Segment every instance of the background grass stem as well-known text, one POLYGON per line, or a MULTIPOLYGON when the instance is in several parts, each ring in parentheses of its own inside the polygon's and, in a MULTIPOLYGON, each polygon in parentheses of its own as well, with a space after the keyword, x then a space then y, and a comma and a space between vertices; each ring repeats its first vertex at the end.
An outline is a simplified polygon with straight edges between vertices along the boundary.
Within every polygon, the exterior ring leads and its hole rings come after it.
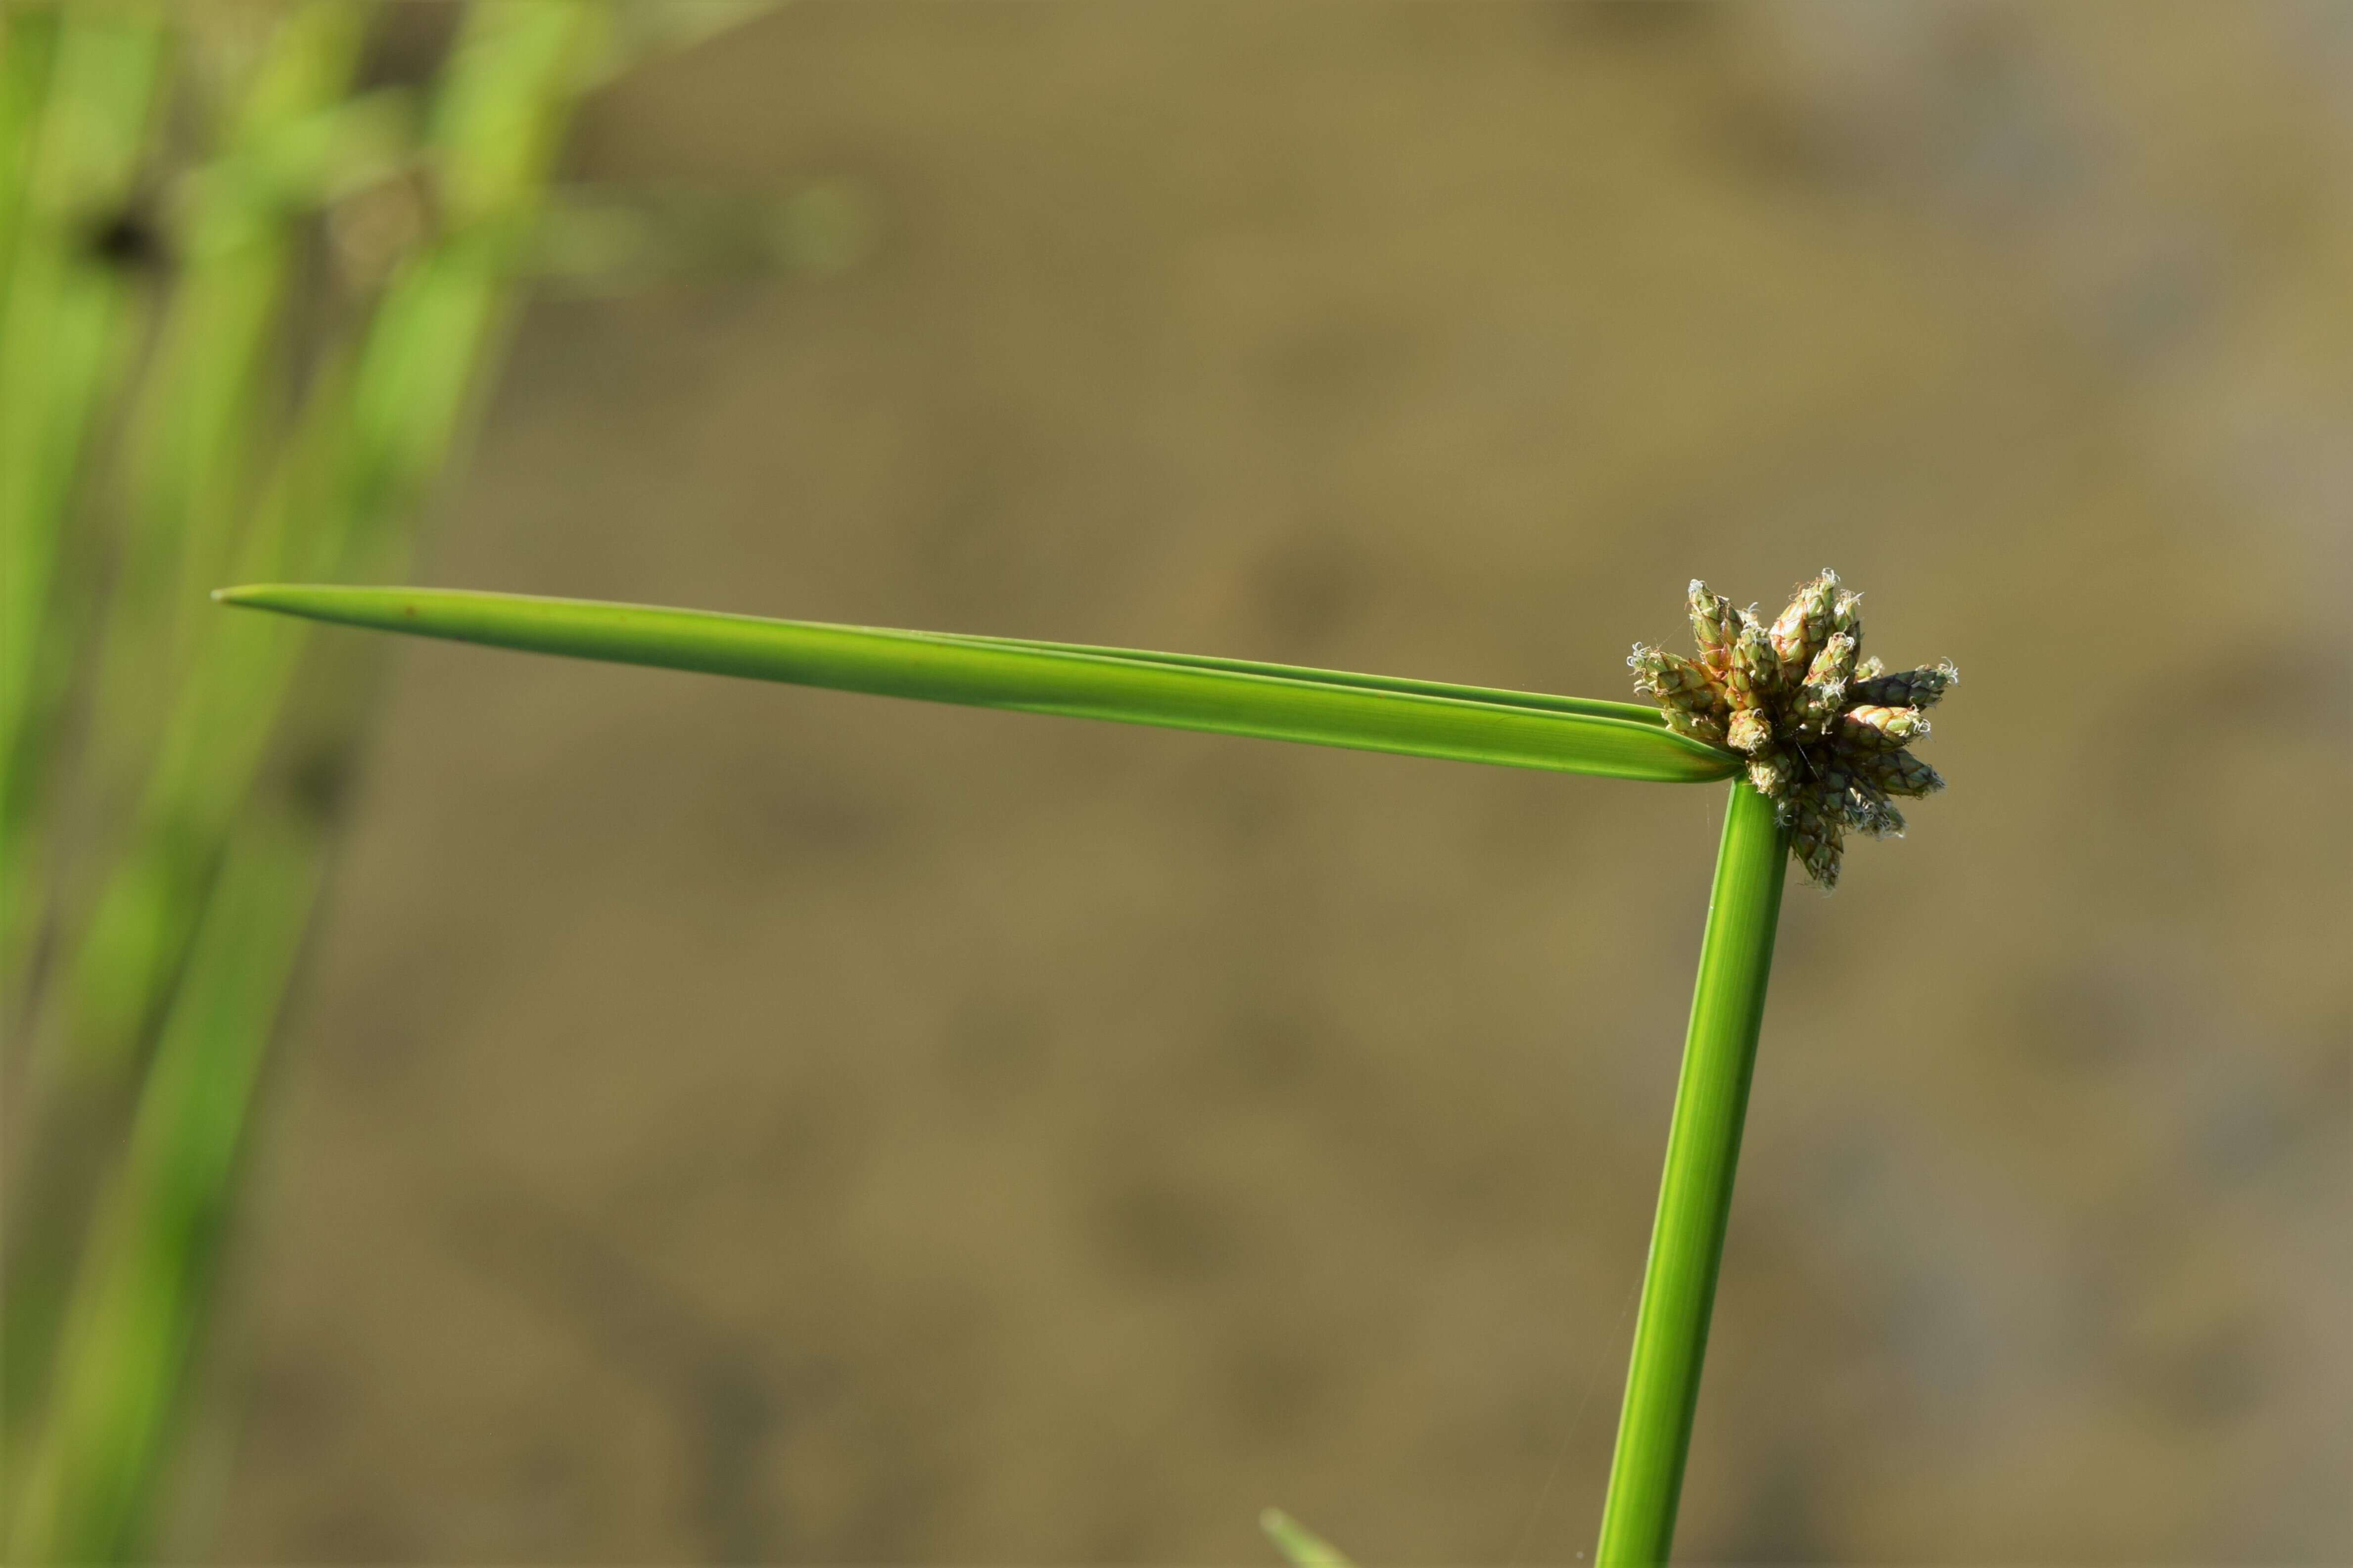
MULTIPOLYGON (((168 47, 164 25, 142 6, 92 6, 6 17, 9 53, 24 39, 28 53, 0 75, 0 131, 11 139, 0 163, 0 972, 14 975, 31 932, 36 870, 45 857, 31 830, 64 674, 91 597, 86 580, 95 565, 68 521, 85 487, 85 458, 133 353, 145 291, 138 270, 103 257, 92 239, 133 195, 168 47)), ((24 997, 6 999, 21 1014, 24 997)))
POLYGON ((317 825, 286 816, 259 819, 228 858, 194 946, 181 991, 143 1085, 126 1161, 102 1203, 66 1324, 52 1417, 28 1462, 23 1501, 7 1542, 11 1563, 117 1562, 137 1554, 185 1373, 204 1321, 259 1074, 285 990, 295 968, 321 869, 317 825))
POLYGON ((609 8, 559 0, 479 0, 463 12, 415 138, 399 89, 350 96, 375 8, 311 0, 273 14, 250 47, 178 14, 88 7, 56 14, 54 62, 0 75, 0 125, 31 113, 13 101, 43 87, 38 148, 0 170, 0 239, 11 258, 0 323, 0 977, 13 1030, 6 1226, 0 1310, 0 1534, 12 1562, 118 1560, 147 1550, 153 1499, 197 1344, 250 1106, 322 870, 334 779, 349 749, 362 674, 305 663, 300 628, 189 613, 189 586, 238 572, 364 574, 404 559, 413 520, 465 434, 512 315, 518 268, 565 124, 605 50, 609 8), (170 265, 159 278, 102 264, 86 240, 91 222, 134 190, 155 95, 173 89, 201 134, 199 160, 144 182, 172 191, 170 265), (310 234, 353 186, 416 178, 432 187, 427 216, 342 279, 311 343, 297 319, 324 277, 310 234), (69 668, 86 651, 69 788, 43 789, 56 701, 38 677, 69 668), (119 446, 125 460, 119 540, 84 516, 119 446), (164 325, 142 376, 129 376, 127 338, 155 294, 164 325), (189 65, 209 40, 234 68, 204 79, 189 65), (75 541, 111 562, 105 574, 66 558, 75 541), (130 418, 100 421, 120 383, 130 418), (75 855, 49 852, 71 816, 75 855), (107 83, 111 96, 69 91, 86 77, 107 83))

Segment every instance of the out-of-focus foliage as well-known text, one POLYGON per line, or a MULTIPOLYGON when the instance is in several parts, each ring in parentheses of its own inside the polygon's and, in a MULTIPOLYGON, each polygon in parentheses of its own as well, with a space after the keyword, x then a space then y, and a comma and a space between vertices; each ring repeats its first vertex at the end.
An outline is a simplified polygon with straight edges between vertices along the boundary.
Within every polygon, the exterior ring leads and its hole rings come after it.
POLYGON ((1345 1554, 1280 1510, 1269 1508, 1261 1514, 1261 1530, 1293 1568, 1353 1568, 1350 1561, 1345 1554))
POLYGON ((501 345, 517 281, 542 268, 554 158, 581 95, 649 52, 700 38, 760 7, 489 0, 438 13, 450 26, 411 72, 370 66, 387 8, 356 0, 286 0, 281 5, 14 5, 0 14, 0 1019, 6 1030, 5 1300, 0 1305, 0 1536, 13 1563, 138 1555, 202 1328, 264 1055, 301 951, 367 683, 361 665, 312 656, 299 628, 211 613, 205 590, 254 574, 370 577, 400 570, 420 503, 455 449, 501 345))

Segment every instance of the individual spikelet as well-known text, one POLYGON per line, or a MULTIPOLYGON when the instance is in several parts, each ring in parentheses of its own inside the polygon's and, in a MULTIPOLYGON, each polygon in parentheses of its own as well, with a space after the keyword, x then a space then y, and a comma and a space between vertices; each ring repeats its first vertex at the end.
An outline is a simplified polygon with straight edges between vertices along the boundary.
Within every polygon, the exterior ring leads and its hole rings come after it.
POLYGON ((1733 647, 1741 629, 1738 611, 1728 600, 1709 591, 1702 581, 1694 578, 1689 585, 1688 602, 1694 637, 1701 653, 1701 663, 1709 670, 1720 676, 1728 668, 1733 647))
POLYGON ((1704 667, 1647 645, 1637 645, 1628 662, 1637 670, 1636 689, 1660 701, 1672 729, 1715 745, 1726 744, 1725 724, 1731 713, 1715 679, 1704 667))
POLYGON ((1853 700, 1856 703, 1886 707, 1926 709, 1939 701, 1947 689, 1957 680, 1957 670, 1948 661, 1938 666, 1891 673, 1877 673, 1854 682, 1853 700))
POLYGON ((1943 777, 1907 748, 1930 731, 1923 710, 1939 700, 1958 679, 1952 663, 1889 673, 1878 658, 1862 658, 1861 595, 1842 589, 1835 574, 1827 571, 1799 588, 1788 605, 1769 625, 1693 580, 1687 599, 1699 657, 1696 662, 1641 644, 1630 659, 1638 690, 1659 700, 1672 729, 1746 755, 1748 783, 1773 801, 1796 858, 1814 882, 1827 890, 1837 883, 1848 831, 1876 837, 1902 836, 1905 824, 1894 797, 1921 797, 1945 787, 1943 777))

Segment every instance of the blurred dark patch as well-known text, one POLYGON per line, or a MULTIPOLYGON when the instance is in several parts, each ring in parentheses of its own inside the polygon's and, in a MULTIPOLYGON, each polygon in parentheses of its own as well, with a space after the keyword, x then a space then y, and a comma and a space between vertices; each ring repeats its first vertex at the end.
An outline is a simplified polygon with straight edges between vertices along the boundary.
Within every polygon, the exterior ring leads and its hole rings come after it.
POLYGON ((1546 8, 1563 23, 1572 46, 1592 42, 1661 47, 1685 44, 1721 22, 1722 7, 1706 0, 1570 0, 1546 8))
POLYGON ((1336 1380, 1329 1353, 1271 1325, 1249 1330, 1226 1348, 1219 1368, 1221 1403, 1229 1419, 1247 1442, 1279 1444, 1297 1439, 1324 1419, 1336 1380))
POLYGON ((2062 86, 2041 78, 2020 11, 2004 5, 1956 5, 1941 9, 1932 28, 1924 86, 1931 99, 1919 160, 1963 205, 1998 223, 2042 222, 2053 216, 2056 204, 2084 182, 2083 160, 2095 154, 2066 124, 2073 110, 2062 86))
POLYGON ((1311 651, 1346 631, 1367 610, 1376 577, 1361 546, 1337 534, 1286 537, 1261 558, 1253 574, 1253 596, 1260 623, 1275 647, 1311 651))
POLYGON ((354 93, 391 86, 412 86, 428 82, 447 55, 464 15, 464 7, 440 0, 382 6, 356 76, 354 93))
POLYGON ((2134 972, 2135 967, 2085 958, 2019 979, 1995 1033, 2033 1059, 2054 1068, 2079 1071, 2112 1068, 2147 1051, 2154 1003, 2146 989, 2152 977, 2134 972))
POLYGON ((1768 91, 1757 83, 1727 83, 1708 121, 1712 145, 1736 177, 1797 185, 1828 184, 1854 177, 1868 167, 1864 139, 1855 127, 1790 94, 1768 91))
POLYGON ((1836 1560, 1820 1531, 1815 1483, 1810 1478, 1820 1471, 1816 1457, 1784 1441, 1772 1443, 1773 1456, 1762 1468, 1724 1541, 1726 1560, 1746 1563, 1819 1563, 1836 1560))
POLYGON ((349 1392, 334 1362, 314 1354, 280 1353, 258 1366, 243 1386, 244 1415, 249 1441, 264 1448, 298 1454, 321 1448, 339 1434, 350 1408, 349 1392))
POLYGON ((373 1499, 341 1499, 322 1505, 297 1528, 300 1557, 315 1563, 364 1564, 420 1562, 426 1557, 421 1543, 406 1521, 373 1499))
POLYGON ((2340 1010, 2312 1043, 2312 1047, 2299 1057, 2311 1080, 2295 1101, 2302 1111, 2323 1124, 2337 1143, 2346 1143, 2348 1132, 2344 1111, 2353 1101, 2353 1050, 2345 1049, 2347 1041, 2353 1038, 2353 1019, 2340 1010))
POLYGON ((1293 329, 1279 339, 1267 374, 1271 384, 1308 405, 1355 405, 1398 384, 1409 370, 1418 342, 1412 328, 1404 322, 1380 319, 1324 317, 1293 329))
MULTIPOLYGON (((1286 330, 1271 345, 1263 375, 1268 392, 1280 397, 1299 463, 1319 463, 1334 451, 1356 449, 1381 414, 1419 383, 1426 330, 1409 322, 1365 315, 1313 315, 1303 324, 1286 330)), ((1334 532, 1346 537, 1354 529, 1345 519, 1334 532)))
POLYGON ((513 1459, 496 1491, 495 1536, 555 1541, 583 1539, 583 1528, 591 1522, 598 1498, 588 1451, 574 1433, 568 1441, 542 1436, 513 1459))
POLYGON ((93 261, 127 273, 159 274, 168 269, 173 261, 172 247, 159 220, 142 207, 128 207, 105 215, 90 226, 83 248, 93 261))
POLYGON ((1966 1278, 1950 1260, 1890 1237, 1873 1256, 1862 1260, 1869 1270, 1879 1309, 1873 1320, 1878 1342, 1897 1360, 1909 1384, 1908 1390, 1948 1427, 1982 1411, 1987 1396, 1987 1378, 1999 1368, 2006 1348, 1987 1329, 1988 1303, 1978 1299, 1966 1278))
POLYGON ((2298 1129, 2275 1102, 2252 1083, 2221 1085, 2211 1100, 2199 1106, 2191 1141, 2201 1168, 2225 1184, 2248 1180, 2277 1163, 2293 1141, 2298 1129))
POLYGON ((2167 683, 2161 700, 2185 705, 2201 728, 2211 722, 2244 727, 2288 723, 2332 731, 2340 744, 2348 738, 2348 713, 2353 713, 2353 665, 2340 647, 2318 637, 2277 637, 2264 641, 2236 640, 2206 652, 2203 658, 2167 683), (2324 716, 2334 716, 2334 723, 2315 723, 2324 716))
POLYGON ((2065 1253, 2070 1268, 2056 1326, 2061 1353, 2070 1365, 2091 1368, 2110 1367, 2125 1340, 2126 1320, 2134 1305, 2150 1296, 2176 1231, 2154 1202, 2136 1194, 2085 1207, 2087 1217, 2077 1218, 2067 1229, 2065 1253))
POLYGON ((1120 1495, 1098 1485, 1095 1506, 1091 1510, 1084 1542, 1077 1561, 1092 1563, 1129 1563, 1149 1561, 1157 1532, 1154 1521, 1163 1506, 1159 1499, 1149 1496, 1120 1495))
POLYGON ((354 778, 353 760, 351 748, 340 742, 306 747, 287 770, 287 790, 295 808, 322 825, 331 825, 341 819, 350 799, 354 778))
POLYGON ((958 1099, 983 1107, 997 1106, 1023 1096, 1048 1079, 1053 1055, 1047 1037, 1048 1020, 1034 1007, 1025 1007, 996 994, 970 997, 957 1010, 944 1037, 941 1057, 944 1082, 958 1099))
POLYGON ((910 575, 924 583, 926 606, 949 630, 963 627, 1002 601, 1008 575, 1023 568, 1018 517, 1041 474, 1030 448, 1037 437, 1001 410, 978 404, 963 407, 936 422, 937 437, 925 449, 928 483, 921 510, 904 520, 903 537, 911 552, 910 575))
POLYGON ((712 1562, 747 1563, 771 1560, 779 1543, 778 1500, 764 1487, 765 1450, 781 1439, 792 1409, 815 1396, 824 1379, 794 1378, 788 1402, 784 1381, 765 1367, 769 1348, 745 1343, 728 1333, 596 1229, 505 1184, 477 1180, 445 1211, 451 1244, 477 1268, 514 1286, 595 1342, 602 1358, 648 1379, 669 1403, 692 1453, 691 1515, 712 1562))
POLYGON ((2259 1405, 2263 1395, 2269 1360, 2256 1326, 2241 1319, 2205 1331, 2157 1363, 2143 1379, 2171 1417, 2204 1428, 2231 1424, 2259 1405))
MULTIPOLYGON (((1399 1219, 1410 1219, 1457 1245, 1474 1245, 1484 1239, 1525 1233, 1531 1222, 1554 1210, 1557 1196, 1531 1178, 1532 1157, 1514 1139, 1497 1136, 1475 1147, 1455 1152, 1451 1157, 1408 1165, 1393 1154, 1392 1159, 1410 1180, 1399 1184, 1399 1219)), ((1505 1126, 1501 1118, 1471 1114, 1465 1119, 1488 1126, 1505 1126)))
POLYGON ((1283 842, 1295 819, 1292 795, 1283 778, 1270 770, 1248 766, 1229 767, 1217 765, 1230 760, 1222 754, 1203 757, 1190 773, 1198 783, 1187 790, 1187 798, 1208 821, 1228 847, 1274 849, 1283 842))
POLYGON ((320 1041, 319 1058, 351 1091, 375 1096, 390 1093, 450 1048, 448 1024, 500 980, 495 932, 475 924, 453 920, 375 955, 365 974, 348 983, 353 1002, 346 1023, 320 1041))
POLYGON ((759 879, 781 866, 816 859, 858 861, 871 859, 892 845, 905 819, 871 792, 849 787, 844 781, 815 776, 765 762, 715 769, 700 794, 691 818, 701 837, 703 864, 730 867, 747 879, 759 879))
POLYGON ((2221 303, 2216 260, 2192 246, 2177 246, 2174 249, 2144 253, 2105 292, 2105 306, 2094 324, 2107 350, 2121 367, 2129 370, 2188 345, 2221 303))
POLYGON ((1210 1106, 1254 1103, 1321 1087, 1334 1058, 1329 1022, 1313 1006, 1250 996, 1230 1014, 1227 1022, 1186 1056, 1187 1077, 1198 1087, 1203 1102, 1210 1106))
MULTIPOLYGON (((781 1221, 790 1211, 835 1205, 854 1184, 876 1146, 877 1089, 869 1083, 828 1071, 805 1074, 786 1099, 756 1105, 746 1116, 755 1131, 748 1143, 754 1168, 748 1173, 775 1193, 781 1221)), ((771 1040, 765 1048, 777 1048, 781 1043, 771 1040)))
POLYGON ((1222 1200, 1202 1191, 1187 1189, 1165 1177, 1144 1173, 1115 1180, 1094 1198, 1093 1222, 1097 1249, 1109 1266, 1135 1284, 1163 1287, 1201 1283, 1229 1272, 1242 1260, 1244 1241, 1240 1216, 1222 1200))

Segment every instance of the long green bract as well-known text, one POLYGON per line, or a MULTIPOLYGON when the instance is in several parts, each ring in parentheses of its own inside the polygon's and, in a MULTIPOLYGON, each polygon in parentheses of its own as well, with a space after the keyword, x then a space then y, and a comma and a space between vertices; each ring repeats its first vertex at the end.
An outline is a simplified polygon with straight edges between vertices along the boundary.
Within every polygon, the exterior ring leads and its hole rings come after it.
POLYGON ((354 626, 599 660, 670 668, 935 701, 1202 731, 1411 755, 1658 782, 1702 782, 1726 777, 1740 764, 1737 757, 1617 712, 1627 706, 1186 656, 751 617, 708 612, 467 591, 261 584, 221 592, 223 602, 354 626))

